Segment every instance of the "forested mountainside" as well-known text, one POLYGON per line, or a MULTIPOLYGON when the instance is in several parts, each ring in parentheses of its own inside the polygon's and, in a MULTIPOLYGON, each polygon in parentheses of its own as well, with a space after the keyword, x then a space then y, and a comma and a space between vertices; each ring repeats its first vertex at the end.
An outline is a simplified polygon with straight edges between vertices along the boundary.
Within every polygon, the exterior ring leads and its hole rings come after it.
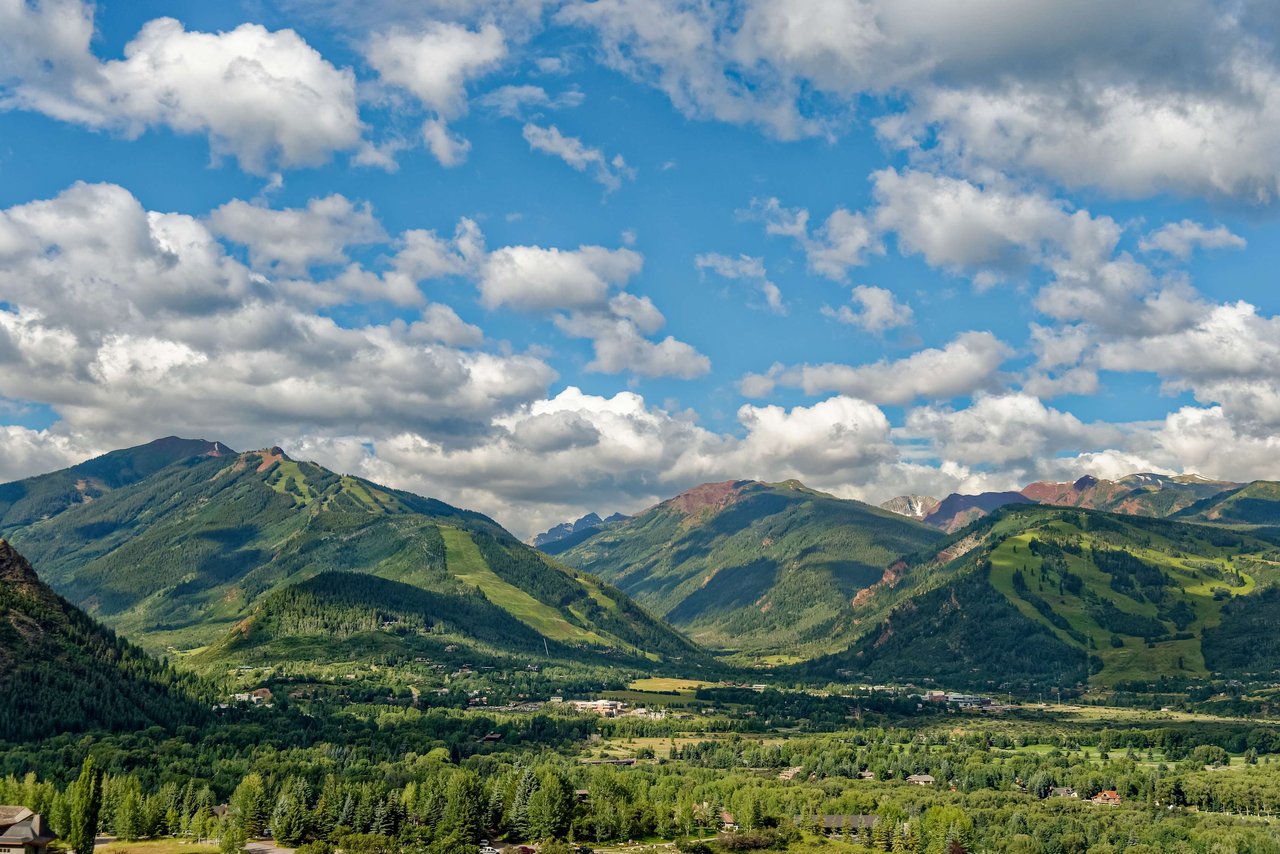
POLYGON ((697 655, 696 647, 598 580, 569 570, 520 542, 488 517, 292 459, 275 448, 242 454, 189 456, 54 515, 11 529, 10 537, 39 564, 50 585, 103 621, 152 650, 192 651, 220 641, 268 594, 326 571, 364 572, 440 595, 435 622, 473 639, 489 635, 489 627, 458 619, 451 607, 479 594, 494 608, 564 650, 648 660, 697 655))
POLYGON ((903 561, 893 581, 875 594, 897 600, 886 618, 870 625, 850 650, 815 663, 816 670, 882 681, 891 679, 1027 690, 1088 684, 1110 686, 1165 678, 1195 680, 1214 674, 1231 677, 1271 677, 1280 671, 1280 659, 1264 630, 1275 623, 1274 586, 1280 579, 1280 538, 1249 532, 1087 510, 1018 505, 1003 508, 947 539, 940 550, 903 561))
POLYGON ((700 486, 618 524, 598 532, 563 553, 563 560, 613 583, 704 645, 754 656, 802 657, 846 646, 857 631, 855 603, 901 555, 915 551, 941 537, 926 525, 857 501, 839 499, 792 481, 776 484, 736 481, 700 486))
POLYGON ((87 730, 134 730, 156 725, 168 727, 201 721, 206 715, 196 698, 199 686, 106 629, 60 597, 39 579, 29 562, 7 542, 0 539, 0 742, 24 740, 87 730))

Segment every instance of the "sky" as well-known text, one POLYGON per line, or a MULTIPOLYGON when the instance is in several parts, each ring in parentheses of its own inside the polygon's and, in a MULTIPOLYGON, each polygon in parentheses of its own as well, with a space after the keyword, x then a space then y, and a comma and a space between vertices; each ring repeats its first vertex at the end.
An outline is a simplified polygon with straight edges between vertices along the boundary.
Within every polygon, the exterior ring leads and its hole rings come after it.
POLYGON ((0 480, 18 479, 168 434, 206 438, 243 450, 279 445, 294 456, 488 513, 521 536, 588 512, 633 512, 707 480, 790 479, 858 500, 1017 488, 1031 481, 1158 471, 1236 480, 1280 477, 1280 239, 1280 5, 1262 0, 736 0, 422 0, 196 2, 0 0, 0 480))

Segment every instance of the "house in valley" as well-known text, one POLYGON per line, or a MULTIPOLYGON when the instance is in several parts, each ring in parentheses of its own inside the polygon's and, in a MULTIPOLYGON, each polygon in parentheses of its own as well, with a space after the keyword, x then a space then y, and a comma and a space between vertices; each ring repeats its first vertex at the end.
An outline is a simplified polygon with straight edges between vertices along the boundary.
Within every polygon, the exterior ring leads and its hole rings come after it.
POLYGON ((1107 805, 1121 805, 1122 799, 1115 790, 1106 790, 1100 792, 1090 799, 1092 803, 1107 805))
POLYGON ((48 827, 43 816, 23 806, 0 806, 0 854, 45 854, 49 845, 58 838, 48 827))

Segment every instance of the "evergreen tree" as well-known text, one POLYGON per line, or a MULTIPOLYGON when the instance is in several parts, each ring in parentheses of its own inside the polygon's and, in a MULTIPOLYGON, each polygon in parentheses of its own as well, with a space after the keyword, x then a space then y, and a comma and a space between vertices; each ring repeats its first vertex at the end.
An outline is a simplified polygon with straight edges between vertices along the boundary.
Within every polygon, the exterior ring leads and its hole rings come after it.
POLYGON ((265 793, 262 777, 255 773, 246 776, 235 789, 229 802, 229 809, 231 821, 239 826, 246 838, 252 838, 261 835, 266 823, 263 806, 265 793))
POLYGON ((95 768, 91 756, 87 756, 82 765, 82 770, 75 786, 75 797, 73 803, 69 828, 66 837, 68 844, 75 850, 76 854, 93 854, 102 802, 102 773, 95 768))
POLYGON ((282 846, 295 847, 301 843, 309 828, 310 820, 309 802, 310 792, 306 780, 296 779, 283 787, 271 819, 271 830, 274 840, 282 846))

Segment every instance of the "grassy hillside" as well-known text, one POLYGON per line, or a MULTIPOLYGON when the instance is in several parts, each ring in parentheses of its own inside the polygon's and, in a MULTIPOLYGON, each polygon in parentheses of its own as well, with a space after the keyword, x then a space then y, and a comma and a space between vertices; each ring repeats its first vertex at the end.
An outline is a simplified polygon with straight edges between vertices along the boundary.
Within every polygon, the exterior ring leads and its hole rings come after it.
MULTIPOLYGON (((650 659, 694 654, 693 646, 618 594, 559 565, 520 542, 487 517, 288 458, 279 448, 227 457, 190 457, 161 469, 141 481, 109 491, 96 500, 15 530, 12 538, 41 563, 51 584, 102 620, 151 649, 189 653, 220 641, 245 618, 264 595, 325 572, 355 570, 452 598, 477 593, 537 635, 577 648, 650 659)), ((454 624, 455 631, 479 638, 485 627, 454 624)))
POLYGON ((563 553, 562 559, 615 585, 704 644, 741 654, 744 660, 789 661, 837 648, 855 629, 860 612, 853 602, 863 591, 880 581, 887 566, 901 556, 939 538, 940 534, 919 523, 859 502, 843 500, 809 489, 794 481, 778 484, 740 481, 702 486, 593 536, 563 553))
POLYGON ((134 730, 156 725, 168 726, 200 720, 205 714, 193 695, 194 684, 107 630, 61 598, 40 581, 29 563, 5 541, 0 539, 0 741, 28 740, 60 733, 102 729, 134 730))
POLYGON ((1069 686, 1081 681, 1086 668, 1090 685, 1105 686, 1166 676, 1196 679, 1215 671, 1229 675, 1280 667, 1275 654, 1244 655, 1239 629, 1226 627, 1234 620, 1251 621, 1256 628, 1273 622, 1268 605, 1275 594, 1259 594, 1280 578, 1280 546, 1250 534, 1161 520, 1026 505, 1004 508, 956 536, 950 544, 966 543, 966 553, 948 561, 926 556, 903 569, 896 607, 847 653, 823 662, 823 666, 879 678, 910 678, 990 687, 1069 686))

